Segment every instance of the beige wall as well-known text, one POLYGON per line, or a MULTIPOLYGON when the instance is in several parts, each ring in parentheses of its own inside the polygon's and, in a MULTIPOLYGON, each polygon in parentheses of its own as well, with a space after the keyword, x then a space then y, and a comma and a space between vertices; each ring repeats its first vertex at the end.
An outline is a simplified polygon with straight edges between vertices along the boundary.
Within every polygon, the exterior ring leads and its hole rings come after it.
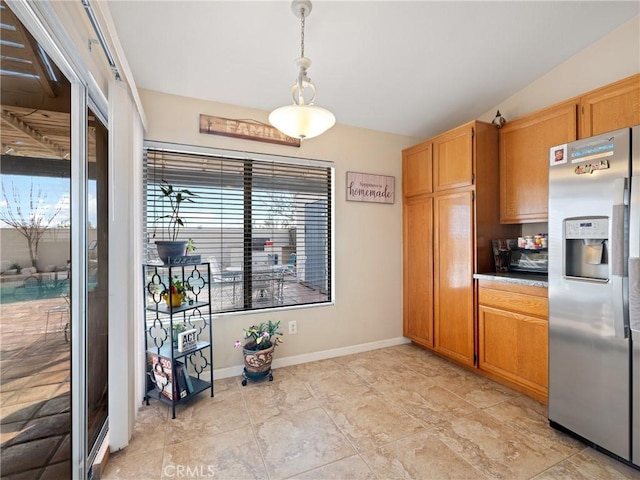
POLYGON ((142 90, 140 92, 148 124, 145 138, 151 140, 253 152, 335 161, 335 304, 330 306, 294 309, 261 314, 239 314, 217 317, 214 321, 214 361, 216 370, 242 365, 241 353, 233 348, 234 341, 241 338, 242 330, 255 322, 268 319, 281 320, 285 329, 285 343, 278 348, 277 357, 281 361, 287 357, 306 355, 376 342, 402 341, 401 149, 420 141, 418 139, 338 125, 320 137, 306 141, 298 148, 203 134, 198 131, 199 113, 238 119, 253 119, 266 122, 268 112, 241 108, 207 101, 142 90), (392 205, 349 202, 345 200, 346 171, 352 171, 392 176, 396 177, 396 202, 392 205), (286 335, 288 320, 297 320, 298 334, 286 335))
POLYGON ((497 109, 509 121, 538 110, 640 72, 640 16, 637 16, 606 35, 592 45, 575 55, 520 91, 501 102, 481 116, 480 120, 491 121, 494 117, 497 109))

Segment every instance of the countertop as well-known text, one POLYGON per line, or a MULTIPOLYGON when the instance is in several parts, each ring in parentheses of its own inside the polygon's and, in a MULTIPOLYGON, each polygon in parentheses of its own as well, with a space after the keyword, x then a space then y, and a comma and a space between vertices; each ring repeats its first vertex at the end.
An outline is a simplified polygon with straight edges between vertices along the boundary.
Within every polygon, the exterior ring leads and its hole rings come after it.
POLYGON ((523 285, 542 287, 547 288, 548 286, 548 276, 544 274, 523 273, 517 272, 507 272, 503 273, 494 273, 474 274, 473 279, 483 279, 493 281, 498 281, 506 283, 511 283, 523 285))

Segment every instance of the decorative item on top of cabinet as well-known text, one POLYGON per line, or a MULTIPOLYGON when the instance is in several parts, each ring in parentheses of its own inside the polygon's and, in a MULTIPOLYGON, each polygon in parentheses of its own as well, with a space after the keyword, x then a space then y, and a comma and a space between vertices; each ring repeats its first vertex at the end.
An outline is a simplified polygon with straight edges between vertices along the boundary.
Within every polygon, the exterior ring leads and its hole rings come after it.
POLYGON ((573 141, 577 138, 577 120, 576 116, 577 100, 574 99, 511 121, 499 130, 500 140, 500 219, 501 223, 517 224, 521 223, 546 222, 548 218, 548 153, 551 146, 557 145, 573 141))
POLYGON ((432 154, 432 142, 424 142, 403 151, 403 195, 406 197, 432 193, 432 167, 433 163, 432 154))
POLYGON ((491 123, 497 127, 499 129, 503 127, 506 122, 506 120, 501 114, 499 110, 497 110, 496 115, 492 121, 491 123))
POLYGON ((640 124, 640 73, 592 91, 580 97, 580 138, 584 138, 615 130, 640 124))
POLYGON ((513 284, 487 280, 479 280, 478 303, 479 368, 487 376, 510 386, 546 404, 548 397, 548 309, 547 288, 543 287, 513 284))

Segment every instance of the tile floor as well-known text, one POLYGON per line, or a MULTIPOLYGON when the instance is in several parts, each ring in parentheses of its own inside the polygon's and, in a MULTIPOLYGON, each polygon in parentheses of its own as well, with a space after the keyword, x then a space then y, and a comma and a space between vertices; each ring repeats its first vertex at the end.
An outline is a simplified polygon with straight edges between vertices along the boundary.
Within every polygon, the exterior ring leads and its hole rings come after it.
MULTIPOLYGON (((70 434, 71 426, 70 403, 70 345, 64 331, 65 324, 69 321, 68 313, 63 308, 68 304, 60 297, 42 298, 36 293, 29 293, 25 289, 7 290, 0 289, 0 478, 20 480, 43 479, 65 479, 70 477, 70 434)), ((322 300, 322 294, 292 280, 286 282, 283 289, 286 302, 315 301, 322 300)))
POLYGON ((274 382, 249 382, 245 388, 241 386, 240 377, 216 380, 214 399, 204 394, 177 409, 177 418, 171 421, 169 408, 156 401, 141 408, 131 443, 124 451, 113 453, 101 478, 112 479, 211 478, 222 479, 490 479, 640 479, 640 472, 620 463, 549 427, 544 405, 465 370, 413 345, 404 345, 274 370, 274 382))

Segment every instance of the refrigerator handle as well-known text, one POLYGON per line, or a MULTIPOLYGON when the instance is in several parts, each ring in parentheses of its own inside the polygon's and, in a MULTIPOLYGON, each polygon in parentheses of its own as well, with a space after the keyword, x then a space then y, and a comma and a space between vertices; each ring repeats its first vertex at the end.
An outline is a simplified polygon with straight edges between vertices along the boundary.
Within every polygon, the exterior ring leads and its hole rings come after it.
POLYGON ((626 206, 623 204, 617 204, 613 206, 611 221, 611 228, 612 234, 610 242, 611 264, 611 275, 615 277, 621 277, 625 276, 625 218, 626 206))
POLYGON ((625 269, 625 222, 627 209, 625 203, 626 178, 615 179, 615 190, 616 194, 615 203, 612 208, 611 225, 610 250, 611 256, 611 281, 613 289, 614 303, 614 328, 615 336, 619 338, 628 338, 629 334, 628 327, 628 317, 626 313, 626 309, 628 300, 625 296, 625 278, 626 274, 625 269))

